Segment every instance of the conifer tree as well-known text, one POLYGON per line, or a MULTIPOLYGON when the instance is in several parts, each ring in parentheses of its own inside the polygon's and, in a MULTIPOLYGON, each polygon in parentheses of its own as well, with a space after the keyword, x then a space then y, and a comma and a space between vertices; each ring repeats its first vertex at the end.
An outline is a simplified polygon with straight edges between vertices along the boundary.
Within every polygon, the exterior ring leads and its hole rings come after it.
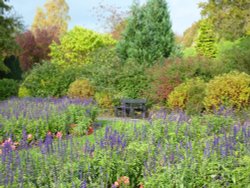
POLYGON ((132 7, 131 11, 131 15, 128 19, 127 27, 126 27, 121 39, 117 46, 117 50, 120 57, 125 63, 128 60, 132 60, 137 62, 141 64, 145 64, 149 66, 153 64, 160 58, 165 57, 169 57, 170 54, 174 45, 174 35, 172 31, 172 26, 168 9, 168 6, 165 0, 149 0, 146 4, 140 7, 138 3, 135 3, 132 7))
POLYGON ((216 47, 215 45, 216 41, 216 37, 211 24, 210 24, 208 20, 204 20, 200 22, 200 27, 198 37, 197 39, 195 48, 199 55, 205 56, 211 58, 215 58, 216 54, 216 47))

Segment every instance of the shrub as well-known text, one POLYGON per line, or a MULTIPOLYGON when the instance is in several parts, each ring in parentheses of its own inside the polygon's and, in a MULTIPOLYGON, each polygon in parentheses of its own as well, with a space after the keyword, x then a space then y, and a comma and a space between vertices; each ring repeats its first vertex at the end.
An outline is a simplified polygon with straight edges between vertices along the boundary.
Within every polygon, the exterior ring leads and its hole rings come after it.
POLYGON ((250 98, 250 77, 248 74, 244 73, 234 72, 230 72, 230 73, 215 77, 214 79, 209 82, 206 91, 206 96, 204 100, 204 104, 207 110, 210 110, 215 108, 216 110, 221 106, 227 107, 235 109, 241 109, 245 107, 249 106, 250 98))
POLYGON ((98 106, 105 109, 109 109, 113 107, 113 103, 112 98, 110 94, 106 92, 99 92, 95 94, 95 99, 97 102, 98 106))
POLYGON ((79 79, 70 84, 68 92, 68 96, 70 97, 85 98, 89 98, 93 96, 94 96, 94 89, 88 80, 83 79, 79 79))
POLYGON ((58 97, 66 95, 69 86, 78 76, 79 71, 78 71, 73 67, 72 67, 65 69, 61 69, 57 65, 47 62, 46 62, 41 65, 37 64, 26 77, 23 82, 22 85, 28 89, 31 96, 39 97, 43 97, 54 96, 58 97))
POLYGON ((127 61, 121 68, 120 72, 117 73, 117 79, 116 90, 121 98, 142 98, 145 94, 145 90, 147 90, 149 82, 149 78, 147 74, 147 68, 143 65, 138 65, 138 63, 133 61, 127 61))
POLYGON ((18 91, 18 97, 22 98, 25 97, 29 97, 30 96, 30 92, 25 86, 21 85, 18 91))
POLYGON ((229 67, 232 71, 232 69, 237 70, 241 72, 245 72, 248 74, 250 74, 250 37, 244 37, 246 38, 242 38, 230 43, 231 42, 225 42, 225 45, 221 44, 221 50, 219 56, 218 54, 218 59, 225 65, 223 66, 229 67))
POLYGON ((73 64, 79 64, 86 63, 84 60, 89 53, 98 48, 106 46, 114 45, 116 42, 111 36, 107 35, 102 35, 90 30, 80 27, 74 27, 74 28, 63 36, 60 40, 60 44, 53 43, 50 47, 51 51, 50 55, 52 59, 52 62, 56 62, 55 63, 65 67, 66 66, 70 66, 73 64))
POLYGON ((105 92, 112 93, 114 98, 122 98, 126 97, 131 98, 141 98, 145 91, 147 87, 149 82, 148 77, 145 66, 139 65, 133 61, 129 61, 125 64, 122 64, 117 56, 114 48, 101 48, 103 49, 98 49, 94 51, 88 56, 91 63, 88 64, 82 67, 82 73, 85 77, 89 79, 95 88, 99 92, 105 92))
POLYGON ((225 69, 222 63, 215 60, 210 59, 203 57, 189 57, 191 58, 175 59, 171 59, 165 60, 164 64, 159 64, 153 67, 149 72, 151 82, 149 85, 148 98, 154 101, 159 102, 165 103, 168 96, 173 90, 175 87, 184 82, 188 79, 199 77, 203 79, 204 81, 208 81, 216 75, 230 71, 225 69))
POLYGON ((102 92, 104 91, 110 93, 114 91, 117 83, 118 82, 117 78, 117 74, 119 73, 121 69, 121 65, 119 61, 119 59, 116 54, 115 48, 110 48, 106 47, 97 49, 89 54, 88 57, 89 63, 85 65, 81 68, 81 74, 85 77, 89 79, 95 88, 97 92, 102 92))
POLYGON ((19 83, 16 81, 12 79, 1 79, 0 82, 0 100, 4 100, 8 98, 13 96, 17 96, 18 92, 19 83))
POLYGON ((185 48, 183 51, 183 57, 187 58, 188 57, 193 57, 197 56, 197 53, 195 47, 187 47, 189 48, 185 48))
POLYGON ((183 83, 178 86, 172 91, 168 97, 168 101, 167 102, 168 106, 172 109, 178 109, 185 110, 190 114, 199 113, 203 109, 203 105, 202 102, 205 95, 205 91, 206 85, 204 81, 199 78, 195 78, 187 81, 188 82, 183 83))

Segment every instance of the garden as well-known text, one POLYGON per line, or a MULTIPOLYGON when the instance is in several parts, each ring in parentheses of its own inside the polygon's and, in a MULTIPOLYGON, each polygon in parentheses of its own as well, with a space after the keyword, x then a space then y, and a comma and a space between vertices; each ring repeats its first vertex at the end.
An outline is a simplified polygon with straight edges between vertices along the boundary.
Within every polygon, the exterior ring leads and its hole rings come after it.
POLYGON ((69 7, 65 0, 47 0, 43 8, 37 10, 32 26, 27 29, 20 18, 10 14, 13 8, 4 0, 0 0, 0 39, 0 188, 14 187, 65 188, 69 187, 84 188, 190 188, 230 187, 250 188, 250 28, 247 1, 218 2, 209 0, 199 3, 202 18, 187 29, 181 36, 173 32, 168 3, 164 0, 148 0, 142 5, 134 2, 128 13, 117 13, 113 6, 108 9, 112 14, 107 19, 107 25, 111 25, 108 32, 104 34, 79 26, 68 29, 69 15, 69 7), (115 107, 120 106, 123 99, 136 99, 146 101, 147 115, 139 119, 115 117, 115 107))

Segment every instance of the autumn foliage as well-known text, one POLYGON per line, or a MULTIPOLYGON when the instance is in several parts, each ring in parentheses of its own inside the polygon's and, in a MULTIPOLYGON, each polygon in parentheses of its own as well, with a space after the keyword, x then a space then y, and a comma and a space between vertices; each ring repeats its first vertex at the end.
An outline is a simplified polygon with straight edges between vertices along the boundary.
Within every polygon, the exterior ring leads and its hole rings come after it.
POLYGON ((19 57, 21 68, 25 71, 31 69, 34 64, 43 62, 41 61, 44 60, 48 60, 50 59, 48 55, 50 52, 49 46, 53 41, 58 42, 58 38, 55 36, 54 31, 57 28, 52 28, 48 29, 37 29, 34 33, 30 31, 29 30, 17 36, 16 40, 20 48, 19 57))

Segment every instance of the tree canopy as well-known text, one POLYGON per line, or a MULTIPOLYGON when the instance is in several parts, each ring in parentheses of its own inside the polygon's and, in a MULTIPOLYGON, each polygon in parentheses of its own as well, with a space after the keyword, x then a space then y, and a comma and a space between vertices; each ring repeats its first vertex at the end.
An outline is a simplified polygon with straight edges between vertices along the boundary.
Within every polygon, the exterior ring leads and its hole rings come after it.
POLYGON ((246 35, 250 35, 250 1, 248 0, 209 0, 206 2, 200 3, 199 5, 202 9, 201 14, 210 20, 213 24, 216 32, 219 34, 220 38, 223 38, 233 40, 246 35))
POLYGON ((17 17, 12 14, 12 7, 8 5, 7 5, 5 0, 0 0, 0 47, 0 70, 4 71, 8 71, 7 67, 3 64, 3 61, 6 56, 12 55, 12 54, 15 50, 17 46, 15 41, 15 37, 16 33, 22 29, 22 24, 20 18, 17 17))
POLYGON ((117 46, 117 50, 120 57, 124 62, 130 59, 134 60, 139 63, 142 64, 152 65, 155 61, 162 57, 168 57, 172 50, 174 43, 174 35, 172 31, 172 26, 169 15, 168 6, 165 0, 149 0, 145 5, 141 7, 136 3, 132 6, 131 12, 131 16, 128 18, 128 22, 124 32, 123 31, 122 37, 117 46))
POLYGON ((68 28, 68 22, 70 18, 68 14, 69 10, 69 8, 65 0, 47 0, 47 1, 44 6, 44 10, 43 8, 38 8, 32 25, 32 30, 33 32, 38 29, 42 30, 45 29, 50 30, 51 28, 56 29, 55 34, 58 36, 60 36, 66 32, 68 28))
POLYGON ((75 65, 79 64, 86 63, 86 59, 85 59, 89 53, 98 48, 111 45, 113 45, 117 42, 109 35, 102 35, 90 30, 86 29, 82 27, 76 26, 70 31, 65 34, 60 40, 60 44, 58 44, 54 42, 50 47, 51 51, 50 55, 52 59, 52 62, 65 66, 74 64, 75 65))

